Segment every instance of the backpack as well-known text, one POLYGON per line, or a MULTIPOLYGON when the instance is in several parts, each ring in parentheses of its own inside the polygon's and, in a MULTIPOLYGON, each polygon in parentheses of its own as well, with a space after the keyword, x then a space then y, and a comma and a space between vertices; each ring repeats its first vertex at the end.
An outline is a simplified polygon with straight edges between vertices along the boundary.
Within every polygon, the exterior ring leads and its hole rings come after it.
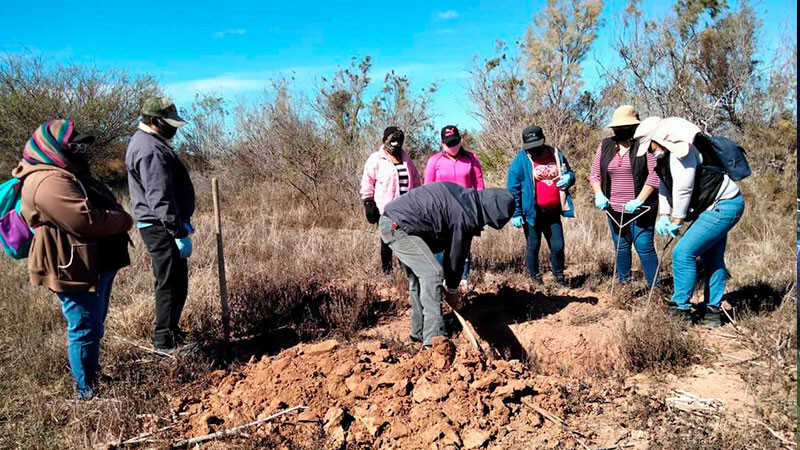
POLYGON ((27 258, 33 236, 33 230, 29 227, 22 217, 20 212, 22 180, 16 178, 12 178, 0 184, 0 242, 6 254, 15 259, 22 259, 27 258))
POLYGON ((719 136, 704 137, 707 145, 700 146, 710 149, 718 164, 711 164, 712 167, 716 165, 720 166, 732 181, 739 181, 751 175, 751 170, 746 158, 746 151, 736 142, 730 139, 719 136))

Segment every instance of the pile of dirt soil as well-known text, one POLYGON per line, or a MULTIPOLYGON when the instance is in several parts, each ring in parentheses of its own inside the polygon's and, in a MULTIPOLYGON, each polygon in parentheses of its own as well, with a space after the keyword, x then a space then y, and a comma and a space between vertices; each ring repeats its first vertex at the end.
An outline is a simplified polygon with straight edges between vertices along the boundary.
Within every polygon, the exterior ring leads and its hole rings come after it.
POLYGON ((353 346, 346 346, 334 340, 291 348, 274 357, 265 357, 231 373, 223 374, 216 387, 198 396, 188 396, 176 400, 172 406, 183 421, 184 434, 190 436, 203 435, 265 417, 295 405, 307 405, 307 409, 294 416, 289 415, 249 432, 285 437, 287 441, 311 446, 323 440, 327 449, 354 445, 372 448, 479 448, 487 446, 542 448, 554 446, 564 431, 560 425, 548 420, 537 410, 562 411, 565 402, 550 378, 535 376, 518 360, 484 362, 474 350, 463 346, 458 352, 450 341, 438 337, 432 350, 422 351, 413 356, 393 354, 379 340, 365 341, 353 346))

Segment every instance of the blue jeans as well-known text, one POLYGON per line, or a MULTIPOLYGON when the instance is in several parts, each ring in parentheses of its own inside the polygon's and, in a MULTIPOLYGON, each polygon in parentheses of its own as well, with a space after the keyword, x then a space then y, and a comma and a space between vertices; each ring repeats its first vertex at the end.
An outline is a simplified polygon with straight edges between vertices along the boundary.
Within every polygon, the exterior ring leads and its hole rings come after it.
POLYGON ((697 279, 697 258, 702 259, 705 286, 704 299, 709 306, 719 307, 725 290, 726 280, 726 270, 724 256, 728 232, 739 222, 744 210, 744 198, 740 195, 734 198, 719 201, 714 209, 703 212, 686 231, 675 246, 673 252, 674 293, 672 299, 679 309, 689 309, 691 305, 690 300, 693 294, 697 279))
MULTIPOLYGON (((470 271, 471 265, 471 255, 468 255, 465 261, 464 267, 461 280, 467 280, 470 271)), ((439 253, 435 254, 435 256, 440 265, 443 265, 444 251, 439 253)))
POLYGON ((90 396, 100 373, 99 355, 100 341, 104 333, 104 323, 108 309, 108 305, 111 289, 116 272, 108 272, 100 275, 96 292, 81 291, 77 292, 55 292, 61 303, 63 314, 67 321, 68 351, 70 364, 75 382, 78 398, 90 396))
POLYGON ((409 295, 412 308, 410 337, 422 340, 424 345, 431 345, 433 337, 446 335, 441 309, 442 297, 442 285, 444 278, 444 271, 427 244, 420 237, 408 234, 401 229, 392 230, 393 221, 386 216, 382 216, 378 226, 381 238, 391 249, 404 266, 409 283, 409 295))
POLYGON ((565 264, 564 241, 562 224, 560 211, 545 211, 537 209, 536 215, 532 226, 525 222, 523 229, 527 242, 526 249, 526 261, 529 274, 532 277, 539 277, 539 251, 541 244, 541 237, 544 236, 549 246, 551 253, 551 266, 554 277, 563 277, 565 264))
MULTIPOLYGON (((631 246, 635 248, 640 260, 647 282, 647 287, 652 286, 657 274, 658 259, 654 245, 654 224, 642 227, 638 219, 622 228, 622 240, 619 241, 619 231, 617 225, 608 217, 608 222, 616 250, 618 244, 619 248, 616 261, 619 283, 629 282, 632 259, 631 246)), ((615 219, 619 221, 620 215, 613 212, 615 219)), ((623 215, 622 219, 629 220, 623 215)), ((630 218, 635 217, 630 214, 630 218)))

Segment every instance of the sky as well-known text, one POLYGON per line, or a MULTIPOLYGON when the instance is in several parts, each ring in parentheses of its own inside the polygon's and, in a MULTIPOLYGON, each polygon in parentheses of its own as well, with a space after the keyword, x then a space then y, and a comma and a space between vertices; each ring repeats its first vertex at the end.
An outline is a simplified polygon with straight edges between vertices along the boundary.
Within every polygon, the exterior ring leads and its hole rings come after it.
MULTIPOLYGON (((54 62, 87 64, 94 67, 122 69, 135 74, 152 74, 180 108, 188 107, 198 92, 220 95, 230 103, 259 97, 271 78, 281 74, 294 77, 299 89, 309 92, 325 77, 348 65, 352 57, 372 57, 372 79, 378 83, 389 70, 409 77, 413 91, 421 91, 433 83, 439 87, 433 99, 434 124, 437 129, 451 123, 467 129, 479 129, 479 123, 469 113, 471 107, 466 91, 471 63, 491 57, 497 38, 512 43, 522 38, 535 13, 544 8, 545 0, 524 1, 504 0, 449 2, 418 0, 390 1, 267 1, 123 2, 91 1, 75 2, 68 7, 48 8, 46 2, 24 2, 0 0, 0 52, 12 54, 30 53, 54 62), (36 27, 26 20, 8 20, 12 17, 36 17, 36 27)), ((762 0, 752 4, 764 19, 762 42, 772 48, 787 31, 796 36, 796 0, 762 0)), ((601 18, 605 21, 583 73, 587 87, 595 86, 600 78, 598 68, 618 21, 615 17, 625 6, 626 0, 607 0, 601 18)), ((641 6, 647 15, 658 15, 675 2, 644 0, 641 6)))

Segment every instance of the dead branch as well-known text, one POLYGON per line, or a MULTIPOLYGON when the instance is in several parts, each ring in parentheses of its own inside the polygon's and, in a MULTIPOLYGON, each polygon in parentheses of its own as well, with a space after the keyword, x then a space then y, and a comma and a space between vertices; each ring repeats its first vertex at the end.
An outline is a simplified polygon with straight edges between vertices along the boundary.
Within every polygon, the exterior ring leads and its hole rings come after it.
POLYGON ((210 434, 179 441, 172 444, 171 448, 181 448, 207 441, 218 439, 234 435, 240 435, 239 431, 246 428, 268 422, 280 416, 296 410, 305 409, 309 406, 299 405, 284 410, 264 418, 223 430, 210 434))

